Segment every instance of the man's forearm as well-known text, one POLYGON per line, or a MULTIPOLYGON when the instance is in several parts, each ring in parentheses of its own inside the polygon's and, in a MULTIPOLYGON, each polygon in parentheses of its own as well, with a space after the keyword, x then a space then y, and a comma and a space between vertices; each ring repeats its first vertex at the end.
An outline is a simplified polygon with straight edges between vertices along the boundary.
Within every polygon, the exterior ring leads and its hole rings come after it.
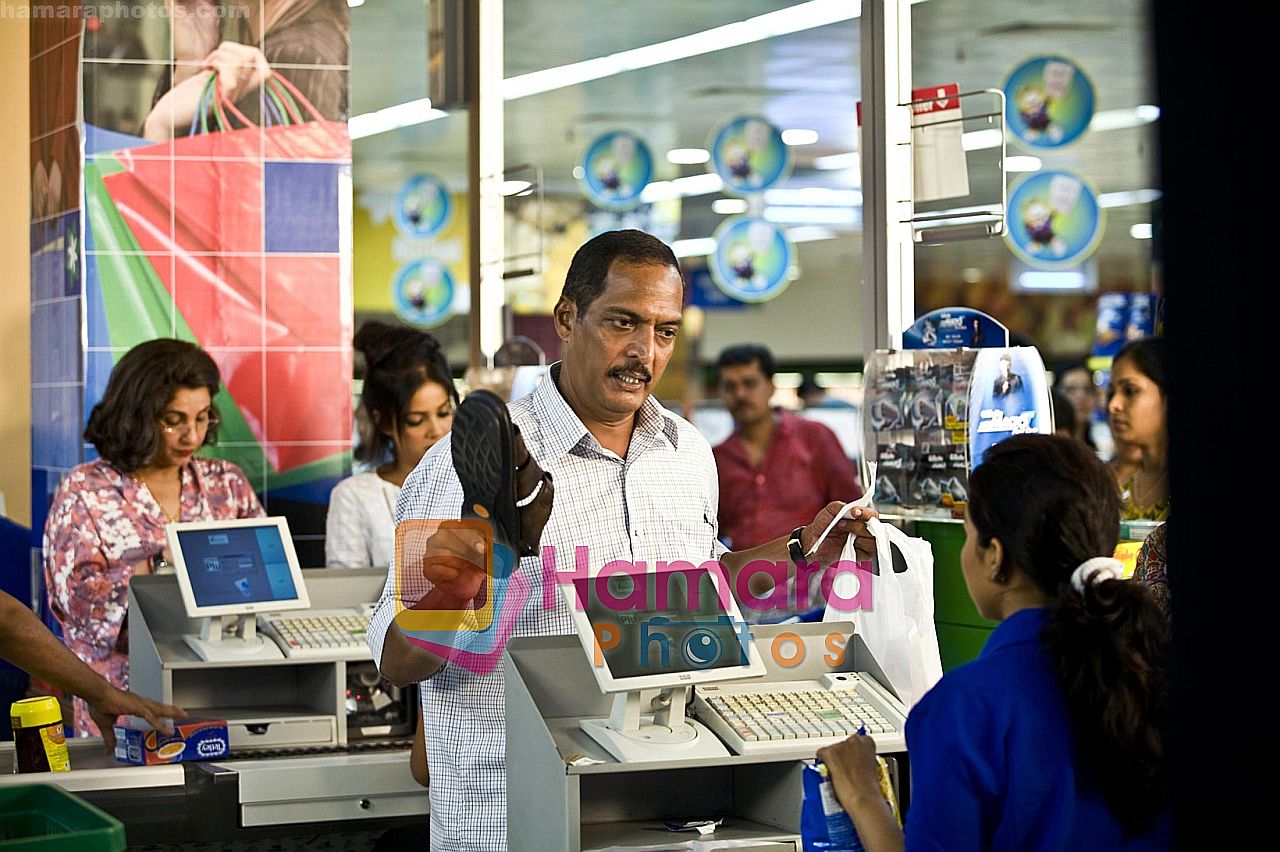
MULTIPOLYGON (((772 564, 779 562, 785 564, 788 580, 795 575, 795 567, 790 558, 787 545, 787 537, 783 536, 752 548, 724 553, 720 561, 727 569, 732 588, 738 589, 738 576, 745 567, 753 562, 762 561, 772 564)), ((758 571, 749 578, 748 589, 752 595, 760 597, 766 596, 772 590, 774 583, 770 575, 762 571, 758 571)))
POLYGON ((383 676, 397 686, 404 687, 422 680, 436 673, 445 664, 443 659, 409 642, 396 624, 392 621, 387 630, 383 645, 379 669, 383 676))
POLYGON ((10 596, 0 593, 0 656, 37 678, 70 693, 91 701, 101 696, 110 683, 86 665, 50 633, 32 611, 10 596))

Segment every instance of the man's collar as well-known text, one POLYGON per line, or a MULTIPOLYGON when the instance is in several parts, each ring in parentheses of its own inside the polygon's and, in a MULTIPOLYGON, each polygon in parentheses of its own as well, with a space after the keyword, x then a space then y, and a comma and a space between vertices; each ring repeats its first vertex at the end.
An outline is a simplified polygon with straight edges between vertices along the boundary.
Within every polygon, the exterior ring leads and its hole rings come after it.
MULTIPOLYGON (((562 363, 557 361, 549 367, 548 379, 541 382, 534 394, 533 415, 544 428, 542 446, 545 460, 549 462, 567 454, 587 437, 598 448, 598 443, 563 396, 558 387, 562 363)), ((664 436, 674 449, 678 447, 678 431, 674 423, 664 416, 661 404, 650 394, 638 410, 632 435, 638 432, 652 444, 664 436)))

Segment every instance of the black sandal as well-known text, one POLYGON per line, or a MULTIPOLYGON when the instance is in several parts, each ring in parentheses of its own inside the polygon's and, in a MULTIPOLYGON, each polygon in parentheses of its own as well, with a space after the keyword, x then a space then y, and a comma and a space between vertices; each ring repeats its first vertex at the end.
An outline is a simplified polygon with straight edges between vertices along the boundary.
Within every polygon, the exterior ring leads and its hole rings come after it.
POLYGON ((522 556, 533 555, 533 548, 528 548, 529 553, 520 547, 520 523, 516 500, 514 448, 514 429, 506 406, 499 397, 489 391, 477 390, 468 395, 455 413, 451 436, 453 464, 462 486, 464 497, 461 516, 492 521, 496 539, 522 556))

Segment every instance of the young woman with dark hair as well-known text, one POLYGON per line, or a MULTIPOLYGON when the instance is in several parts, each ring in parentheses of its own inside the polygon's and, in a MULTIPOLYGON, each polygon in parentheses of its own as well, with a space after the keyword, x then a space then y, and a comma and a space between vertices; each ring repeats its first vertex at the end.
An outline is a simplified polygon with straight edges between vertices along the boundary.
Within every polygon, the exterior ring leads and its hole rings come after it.
POLYGON ((1171 822, 1168 810, 1166 627, 1159 609, 1144 586, 1121 578, 1119 563, 1110 557, 1117 542, 1118 497, 1111 474, 1083 443, 1055 435, 1014 436, 992 447, 971 477, 962 570, 970 594, 983 617, 1000 621, 977 660, 950 671, 913 709, 905 729, 912 765, 912 798, 904 834, 893 820, 879 792, 871 737, 854 737, 817 755, 830 766, 837 795, 869 852, 904 849, 989 850, 1150 850, 1171 848, 1171 822))
MULTIPOLYGON (((65 644, 82 660, 119 689, 128 689, 127 605, 129 579, 136 573, 151 573, 155 564, 169 562, 164 529, 167 523, 263 516, 264 512, 250 484, 239 467, 225 460, 197 458, 197 450, 215 443, 219 418, 214 400, 221 380, 214 360, 195 344, 174 339, 156 339, 134 346, 114 365, 103 398, 92 410, 83 436, 96 447, 99 458, 71 469, 54 494, 44 532, 44 569, 52 612, 62 626, 65 644)), ((98 733, 83 699, 75 698, 75 731, 85 736, 98 733)))
POLYGON ((1111 429, 1119 448, 1126 444, 1138 460, 1138 467, 1118 477, 1121 490, 1121 518, 1128 520, 1166 520, 1169 514, 1168 449, 1165 342, 1158 337, 1129 342, 1116 356, 1112 365, 1108 404, 1111 429))
POLYGON ((453 414, 459 401, 449 368, 436 340, 422 331, 374 321, 364 324, 354 337, 354 347, 364 356, 365 370, 361 400, 360 441, 354 453, 357 459, 377 466, 373 471, 356 475, 339 483, 331 492, 326 534, 326 562, 329 567, 389 566, 394 552, 394 514, 400 487, 427 451, 451 430, 453 414))

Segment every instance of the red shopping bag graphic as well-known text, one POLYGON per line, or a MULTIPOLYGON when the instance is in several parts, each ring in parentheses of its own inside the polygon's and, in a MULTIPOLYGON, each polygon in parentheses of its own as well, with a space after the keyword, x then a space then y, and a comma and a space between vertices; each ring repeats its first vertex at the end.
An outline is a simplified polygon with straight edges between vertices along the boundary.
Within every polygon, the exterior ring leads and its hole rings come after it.
MULTIPOLYGON (((210 350, 223 373, 224 382, 276 471, 289 470, 326 457, 350 437, 350 394, 344 378, 350 371, 351 309, 342 278, 339 182, 350 161, 350 143, 344 123, 321 120, 312 110, 313 120, 267 127, 247 126, 124 151, 116 155, 124 170, 102 178, 108 193, 201 345, 210 350)), ((290 117, 300 118, 301 110, 288 110, 290 117)))

